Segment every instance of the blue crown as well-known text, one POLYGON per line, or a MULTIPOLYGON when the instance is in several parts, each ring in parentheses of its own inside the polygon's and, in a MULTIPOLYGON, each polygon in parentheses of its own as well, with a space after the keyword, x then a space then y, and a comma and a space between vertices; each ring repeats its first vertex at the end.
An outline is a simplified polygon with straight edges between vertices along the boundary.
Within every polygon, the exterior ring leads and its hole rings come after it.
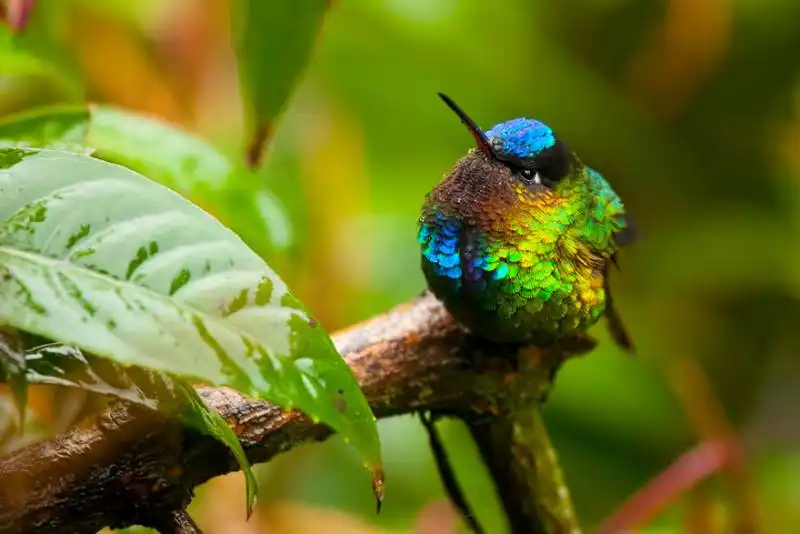
POLYGON ((508 157, 518 159, 532 158, 555 144, 555 137, 552 129, 543 123, 533 119, 518 118, 496 124, 486 133, 493 150, 501 157, 508 157))

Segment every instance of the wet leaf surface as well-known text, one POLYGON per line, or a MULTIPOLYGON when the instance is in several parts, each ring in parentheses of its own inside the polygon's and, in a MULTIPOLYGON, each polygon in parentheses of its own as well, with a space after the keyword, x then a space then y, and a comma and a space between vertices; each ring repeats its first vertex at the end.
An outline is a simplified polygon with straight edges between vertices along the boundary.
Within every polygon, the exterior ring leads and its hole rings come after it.
POLYGON ((332 427, 360 451, 368 468, 379 471, 380 453, 375 420, 357 382, 327 335, 271 268, 230 230, 176 193, 128 169, 84 155, 62 151, 7 148, 0 152, 0 321, 18 329, 72 345, 95 356, 168 373, 183 378, 233 387, 244 393, 302 411, 332 427))

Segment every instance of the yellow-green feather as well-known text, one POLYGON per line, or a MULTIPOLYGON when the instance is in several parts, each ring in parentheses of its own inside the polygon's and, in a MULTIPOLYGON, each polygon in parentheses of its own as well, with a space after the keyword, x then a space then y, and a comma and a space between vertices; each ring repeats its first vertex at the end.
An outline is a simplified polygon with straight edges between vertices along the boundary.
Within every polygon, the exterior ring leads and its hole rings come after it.
POLYGON ((625 227, 624 210, 619 198, 600 174, 586 167, 581 167, 551 189, 531 190, 520 182, 515 186, 516 202, 510 203, 489 196, 481 206, 480 225, 460 220, 429 198, 421 220, 419 238, 423 248, 423 268, 432 290, 442 299, 455 317, 487 337, 502 341, 546 342, 589 327, 604 313, 606 300, 604 279, 606 262, 616 251, 614 234, 625 227))

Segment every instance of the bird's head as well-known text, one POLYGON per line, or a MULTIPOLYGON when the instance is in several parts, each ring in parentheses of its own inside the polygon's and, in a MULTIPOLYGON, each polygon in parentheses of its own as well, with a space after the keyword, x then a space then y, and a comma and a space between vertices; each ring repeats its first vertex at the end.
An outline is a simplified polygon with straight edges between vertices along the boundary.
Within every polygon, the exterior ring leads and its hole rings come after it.
POLYGON ((505 233, 514 218, 526 213, 541 211, 543 216, 570 203, 575 209, 588 202, 590 176, 582 172, 583 166, 579 159, 556 135, 550 127, 535 119, 518 118, 497 124, 485 132, 449 97, 439 94, 443 101, 455 112, 475 140, 476 146, 460 159, 429 196, 428 207, 447 217, 491 234, 497 232, 505 233))

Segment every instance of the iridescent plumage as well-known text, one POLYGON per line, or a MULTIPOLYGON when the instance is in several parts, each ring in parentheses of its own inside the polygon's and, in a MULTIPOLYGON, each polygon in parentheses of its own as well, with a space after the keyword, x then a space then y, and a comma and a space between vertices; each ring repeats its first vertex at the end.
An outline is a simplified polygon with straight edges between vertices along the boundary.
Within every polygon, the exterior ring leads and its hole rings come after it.
MULTIPOLYGON (((614 314, 608 303, 607 270, 630 227, 621 201, 601 174, 583 165, 544 123, 530 119, 515 119, 501 123, 484 133, 450 100, 443 97, 470 129, 479 146, 466 154, 428 196, 421 215, 418 236, 422 249, 422 267, 431 290, 441 299, 454 317, 484 337, 501 342, 549 343, 593 325, 605 313, 614 314)), ((622 330, 615 337, 623 344, 629 343, 622 330)), ((618 317, 612 317, 619 328, 618 317)))

